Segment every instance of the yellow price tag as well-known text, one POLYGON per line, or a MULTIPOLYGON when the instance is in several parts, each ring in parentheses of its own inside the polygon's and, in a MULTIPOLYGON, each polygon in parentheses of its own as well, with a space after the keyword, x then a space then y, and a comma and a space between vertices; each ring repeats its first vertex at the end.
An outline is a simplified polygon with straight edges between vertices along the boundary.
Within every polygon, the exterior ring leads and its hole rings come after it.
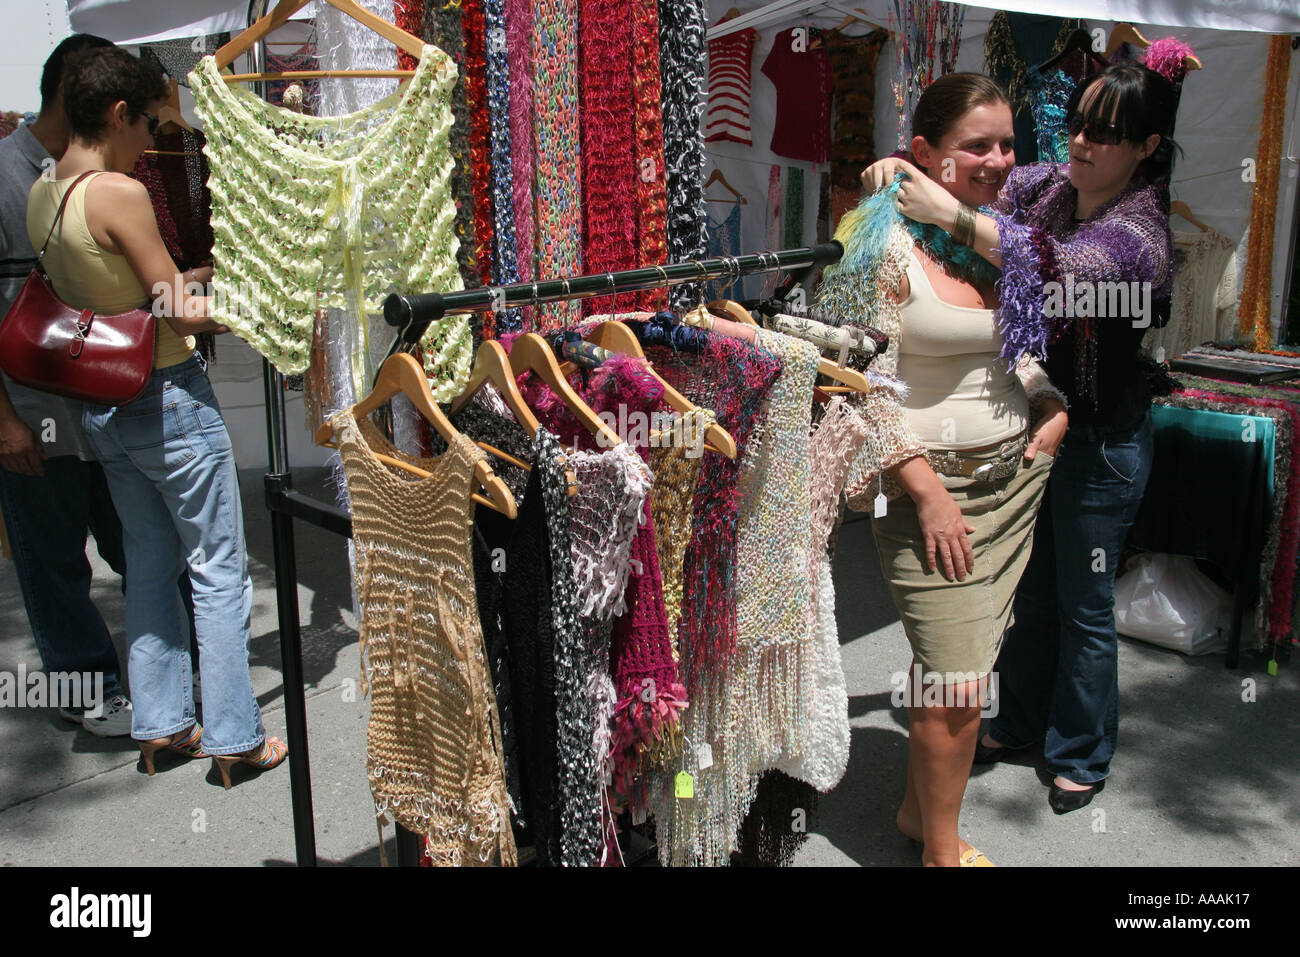
POLYGON ((682 771, 677 774, 675 778, 675 796, 679 799, 693 799, 695 795, 693 778, 687 771, 682 771))

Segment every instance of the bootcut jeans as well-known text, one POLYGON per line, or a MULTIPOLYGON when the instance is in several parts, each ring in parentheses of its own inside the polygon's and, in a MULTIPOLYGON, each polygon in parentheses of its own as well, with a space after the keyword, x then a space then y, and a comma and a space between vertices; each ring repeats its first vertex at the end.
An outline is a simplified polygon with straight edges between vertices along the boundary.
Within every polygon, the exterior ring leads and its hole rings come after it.
POLYGON ((204 703, 203 749, 211 755, 234 754, 259 746, 265 735, 248 668, 252 589, 248 569, 237 473, 230 439, 201 358, 196 355, 183 363, 154 371, 143 395, 121 407, 86 405, 82 424, 105 473, 122 524, 126 567, 126 623, 129 652, 129 677, 134 709, 132 736, 139 740, 165 737, 187 728, 196 720, 191 684, 192 668, 185 611, 176 586, 177 576, 189 564, 204 703))
POLYGON ((1071 426, 1057 456, 1036 524, 1032 554, 1016 594, 1013 625, 1008 633, 995 668, 999 678, 1000 708, 989 729, 992 738, 1009 749, 1025 748, 1042 740, 1048 771, 1085 786, 1107 778, 1118 741, 1118 644, 1113 608, 1116 568, 1129 530, 1136 517, 1151 470, 1153 440, 1150 412, 1134 427, 1118 430, 1071 426))

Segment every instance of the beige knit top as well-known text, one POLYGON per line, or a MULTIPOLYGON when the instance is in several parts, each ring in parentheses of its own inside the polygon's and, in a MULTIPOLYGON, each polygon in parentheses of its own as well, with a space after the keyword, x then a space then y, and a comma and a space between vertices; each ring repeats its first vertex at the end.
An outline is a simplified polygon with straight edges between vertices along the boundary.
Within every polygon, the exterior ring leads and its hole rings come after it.
POLYGON ((475 464, 483 455, 469 438, 459 434, 445 453, 434 459, 411 460, 386 441, 368 420, 357 421, 347 409, 332 418, 351 500, 364 685, 372 698, 367 743, 367 772, 379 817, 387 814, 410 830, 427 836, 434 864, 457 865, 515 864, 516 851, 511 834, 497 706, 485 656, 475 597, 469 520, 474 506, 470 498, 475 464), (420 480, 379 462, 374 452, 405 459, 432 474, 420 480))

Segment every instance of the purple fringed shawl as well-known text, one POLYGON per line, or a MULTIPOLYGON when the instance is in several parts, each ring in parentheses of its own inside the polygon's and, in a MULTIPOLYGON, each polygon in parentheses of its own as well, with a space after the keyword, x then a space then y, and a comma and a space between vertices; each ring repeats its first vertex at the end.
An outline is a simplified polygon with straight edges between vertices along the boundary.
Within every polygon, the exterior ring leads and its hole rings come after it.
POLYGON ((1092 318, 1059 319, 1051 323, 1043 323, 1047 283, 1130 282, 1152 283, 1152 301, 1170 296, 1173 277, 1172 241, 1160 189, 1135 182, 1084 220, 1073 219, 1078 194, 1069 178, 1069 164, 1038 163, 1014 168, 991 211, 998 225, 1002 267, 999 320, 1007 344, 1040 355, 1074 323, 1075 379, 1082 393, 1095 403, 1097 342, 1092 318))

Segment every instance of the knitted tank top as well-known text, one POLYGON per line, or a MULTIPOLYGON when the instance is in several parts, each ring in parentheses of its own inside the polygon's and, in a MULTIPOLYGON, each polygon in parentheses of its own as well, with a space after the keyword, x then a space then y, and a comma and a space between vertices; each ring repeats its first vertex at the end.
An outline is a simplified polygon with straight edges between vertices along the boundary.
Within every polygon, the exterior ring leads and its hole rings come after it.
POLYGON ((367 739, 367 771, 378 815, 387 814, 408 829, 427 836, 433 862, 448 865, 500 863, 514 865, 517 852, 510 832, 497 709, 477 620, 468 523, 474 464, 484 456, 467 437, 458 436, 444 456, 415 462, 432 474, 416 482, 380 463, 372 449, 402 459, 402 453, 386 442, 368 420, 358 421, 346 409, 332 418, 351 500, 356 561, 356 589, 361 609, 361 645, 364 658, 363 689, 372 697, 367 739))
MULTIPOLYGON (((320 307, 346 308, 357 315, 378 315, 389 291, 453 291, 461 288, 456 266, 455 207, 448 188, 453 163, 447 148, 452 119, 448 101, 457 73, 454 62, 438 48, 427 44, 415 74, 400 92, 358 112, 338 117, 312 117, 275 107, 222 79, 211 56, 204 58, 189 77, 197 111, 206 125, 216 272, 213 315, 288 375, 304 372, 309 363, 315 313, 320 307)), ((449 399, 460 392, 471 367, 473 345, 469 320, 461 315, 433 323, 421 343, 437 398, 449 399)))

